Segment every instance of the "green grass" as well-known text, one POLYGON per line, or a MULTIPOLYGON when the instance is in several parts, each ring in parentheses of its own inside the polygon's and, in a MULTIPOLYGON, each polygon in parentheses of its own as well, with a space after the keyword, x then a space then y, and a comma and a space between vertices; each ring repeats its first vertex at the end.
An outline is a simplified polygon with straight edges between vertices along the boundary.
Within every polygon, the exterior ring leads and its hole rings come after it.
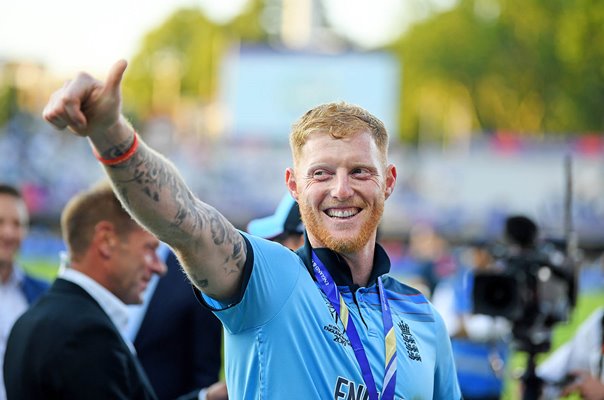
POLYGON ((23 259, 19 260, 19 264, 29 273, 34 276, 50 281, 54 280, 57 274, 59 265, 59 260, 58 255, 56 259, 23 259))

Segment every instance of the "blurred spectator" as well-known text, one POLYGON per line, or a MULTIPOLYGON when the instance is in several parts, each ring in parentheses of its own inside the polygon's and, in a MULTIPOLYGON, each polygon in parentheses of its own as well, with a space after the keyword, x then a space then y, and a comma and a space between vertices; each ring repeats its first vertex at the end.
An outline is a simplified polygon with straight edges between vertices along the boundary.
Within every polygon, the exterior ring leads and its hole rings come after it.
MULTIPOLYGON (((37 279, 25 273, 16 263, 16 257, 27 232, 29 220, 28 211, 24 201, 19 191, 10 185, 0 184, 0 371, 3 362, 6 343, 11 329, 14 323, 41 294, 47 290, 49 286, 47 282, 37 279)), ((6 399, 3 377, 0 377, 0 400, 6 399)))
POLYGON ((283 197, 273 214, 263 218, 255 219, 249 222, 247 229, 248 233, 273 241, 277 242, 295 251, 304 244, 304 229, 298 204, 287 192, 283 197))
POLYGON ((65 207, 61 221, 62 231, 70 256, 70 266, 62 269, 49 291, 45 294, 15 322, 7 343, 4 368, 7 395, 9 400, 59 399, 156 399, 155 394, 129 343, 121 334, 128 317, 126 304, 141 303, 142 294, 152 275, 165 273, 165 266, 157 257, 155 252, 159 242, 153 235, 139 226, 126 212, 113 193, 109 185, 103 185, 77 195, 65 207))
POLYGON ((441 281, 436 287, 432 297, 432 302, 444 319, 451 339, 460 387, 465 400, 479 399, 484 400, 500 398, 503 390, 505 367, 509 351, 510 323, 502 317, 494 317, 472 313, 473 307, 472 291, 475 272, 489 269, 495 263, 484 243, 474 243, 466 249, 462 250, 458 267, 454 275, 441 281))
POLYGON ((438 282, 453 273, 455 269, 455 263, 450 253, 447 241, 431 226, 427 224, 420 223, 413 226, 409 233, 409 241, 407 250, 403 256, 396 265, 393 265, 393 273, 400 274, 400 279, 419 289, 428 296, 432 294, 438 282))
POLYGON ((222 358, 222 327, 218 319, 208 310, 200 306, 175 254, 163 243, 158 250, 158 257, 166 262, 167 273, 161 277, 154 275, 145 291, 143 304, 129 306, 130 316, 128 327, 126 331, 128 337, 134 344, 137 355, 159 399, 174 399, 183 395, 182 399, 205 399, 204 395, 210 390, 207 399, 227 399, 226 384, 223 382, 209 389, 210 386, 218 381, 222 358), (200 389, 205 389, 200 397, 200 389), (219 397, 218 390, 222 393, 219 397))

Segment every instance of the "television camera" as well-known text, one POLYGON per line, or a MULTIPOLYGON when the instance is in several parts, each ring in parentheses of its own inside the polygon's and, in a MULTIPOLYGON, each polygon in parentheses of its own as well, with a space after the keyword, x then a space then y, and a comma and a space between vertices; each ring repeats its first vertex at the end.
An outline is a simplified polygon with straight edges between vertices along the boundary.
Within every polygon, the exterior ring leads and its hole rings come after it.
POLYGON ((512 333, 520 351, 532 353, 545 352, 550 349, 551 330, 556 323, 568 320, 575 303, 576 293, 575 288, 574 267, 568 265, 568 259, 559 241, 546 241, 538 244, 536 240, 538 228, 530 219, 524 216, 511 216, 506 221, 506 239, 504 243, 495 245, 490 250, 496 262, 497 267, 488 271, 477 273, 473 284, 474 313, 504 317, 512 323, 512 333))

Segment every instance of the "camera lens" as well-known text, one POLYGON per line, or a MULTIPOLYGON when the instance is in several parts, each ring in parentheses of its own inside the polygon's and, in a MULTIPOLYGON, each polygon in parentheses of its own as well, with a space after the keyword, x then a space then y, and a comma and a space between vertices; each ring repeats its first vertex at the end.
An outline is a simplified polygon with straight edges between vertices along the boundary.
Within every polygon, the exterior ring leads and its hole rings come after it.
POLYGON ((513 303, 514 285, 513 287, 514 281, 505 277, 499 277, 502 279, 491 280, 485 288, 485 295, 484 300, 492 307, 496 309, 504 309, 513 303))
POLYGON ((477 313, 495 316, 501 316, 511 320, 514 320, 521 317, 522 313, 522 308, 519 303, 518 292, 518 281, 511 276, 496 274, 485 274, 475 276, 474 291, 474 311, 477 313))

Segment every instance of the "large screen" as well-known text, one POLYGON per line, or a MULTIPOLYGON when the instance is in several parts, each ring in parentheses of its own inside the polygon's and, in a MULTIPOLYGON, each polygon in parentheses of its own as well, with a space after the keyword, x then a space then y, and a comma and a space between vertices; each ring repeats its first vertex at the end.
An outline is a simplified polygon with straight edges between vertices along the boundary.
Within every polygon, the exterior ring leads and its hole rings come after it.
POLYGON ((391 55, 384 52, 349 52, 338 54, 320 54, 305 52, 283 52, 267 47, 243 47, 233 51, 225 58, 221 75, 221 100, 226 120, 226 135, 240 137, 262 137, 270 139, 286 140, 292 123, 311 108, 319 104, 335 101, 344 101, 361 106, 382 120, 391 134, 395 138, 400 87, 400 69, 398 61, 391 55))

